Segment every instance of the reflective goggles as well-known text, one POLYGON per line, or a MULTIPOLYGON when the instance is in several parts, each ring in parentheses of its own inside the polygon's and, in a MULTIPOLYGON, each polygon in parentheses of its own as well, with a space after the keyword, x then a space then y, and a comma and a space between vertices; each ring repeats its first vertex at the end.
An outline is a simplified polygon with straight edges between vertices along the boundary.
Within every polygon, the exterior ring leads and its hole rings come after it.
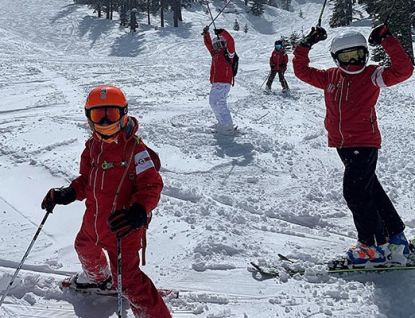
POLYGON ((280 44, 276 44, 275 47, 276 50, 278 50, 282 49, 282 45, 280 44))
POLYGON ((340 63, 347 64, 359 64, 355 62, 361 63, 361 62, 365 62, 365 60, 366 52, 364 48, 352 48, 354 49, 350 49, 339 51, 341 52, 336 53, 338 61, 340 61, 340 63), (353 60, 355 61, 354 63, 353 60))
POLYGON ((91 108, 85 110, 86 116, 92 123, 100 125, 107 123, 108 124, 112 124, 120 120, 122 116, 128 113, 128 108, 126 107, 117 106, 113 105, 107 106, 100 106, 91 108))

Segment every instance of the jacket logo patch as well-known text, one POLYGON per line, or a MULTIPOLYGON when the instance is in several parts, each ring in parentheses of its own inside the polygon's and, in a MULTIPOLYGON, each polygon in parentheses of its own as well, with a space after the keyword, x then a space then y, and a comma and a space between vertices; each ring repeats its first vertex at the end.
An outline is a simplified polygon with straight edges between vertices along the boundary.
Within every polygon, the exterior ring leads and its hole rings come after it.
POLYGON ((143 172, 150 168, 154 168, 155 167, 153 162, 148 152, 146 150, 138 153, 134 156, 135 167, 136 175, 138 175, 143 172))
POLYGON ((327 91, 328 93, 332 93, 334 91, 335 87, 332 83, 329 83, 328 88, 327 86, 327 91))

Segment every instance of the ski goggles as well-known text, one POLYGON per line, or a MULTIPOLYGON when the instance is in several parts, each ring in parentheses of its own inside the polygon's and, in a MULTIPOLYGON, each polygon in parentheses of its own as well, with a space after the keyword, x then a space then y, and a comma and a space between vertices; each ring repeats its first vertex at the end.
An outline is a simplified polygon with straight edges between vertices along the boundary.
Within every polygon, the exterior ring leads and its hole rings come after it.
POLYGON ((365 62, 366 54, 366 50, 362 47, 360 48, 356 48, 343 50, 337 53, 336 54, 338 61, 343 64, 355 64, 363 62, 365 62), (353 61, 354 59, 354 63, 352 63, 353 61))
POLYGON ((282 45, 280 44, 276 44, 275 47, 276 50, 278 50, 282 49, 282 45))
POLYGON ((219 50, 223 48, 225 48, 225 44, 224 42, 220 40, 215 40, 217 41, 213 41, 212 46, 213 44, 213 49, 215 50, 219 50))
POLYGON ((128 110, 127 106, 125 107, 118 106, 112 105, 107 106, 100 106, 91 108, 85 110, 86 116, 92 123, 96 124, 101 125, 105 123, 110 124, 117 122, 126 114, 127 114, 128 110))

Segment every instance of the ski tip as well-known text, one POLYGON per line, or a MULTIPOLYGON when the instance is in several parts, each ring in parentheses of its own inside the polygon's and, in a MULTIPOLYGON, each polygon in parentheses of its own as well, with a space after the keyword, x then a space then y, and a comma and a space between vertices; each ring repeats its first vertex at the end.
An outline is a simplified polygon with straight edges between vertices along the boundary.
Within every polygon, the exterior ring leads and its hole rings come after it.
POLYGON ((170 289, 158 289, 159 294, 163 297, 166 297, 170 299, 175 299, 179 298, 179 292, 178 290, 170 289))
POLYGON ((280 259, 286 261, 293 263, 295 262, 293 261, 287 257, 279 253, 277 254, 280 259))

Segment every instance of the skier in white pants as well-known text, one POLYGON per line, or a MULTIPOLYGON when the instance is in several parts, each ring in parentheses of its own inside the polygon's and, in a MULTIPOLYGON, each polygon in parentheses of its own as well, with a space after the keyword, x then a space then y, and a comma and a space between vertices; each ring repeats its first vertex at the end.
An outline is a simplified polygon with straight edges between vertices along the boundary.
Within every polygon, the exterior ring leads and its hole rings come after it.
POLYGON ((235 53, 235 49, 234 40, 230 34, 224 29, 214 29, 215 35, 216 35, 212 41, 209 31, 209 27, 205 27, 203 30, 203 34, 204 42, 208 50, 211 54, 212 58, 210 73, 210 81, 212 85, 209 98, 210 105, 218 122, 217 127, 217 132, 226 135, 235 135, 236 128, 234 127, 232 118, 227 103, 227 99, 233 79, 232 64, 235 53))

